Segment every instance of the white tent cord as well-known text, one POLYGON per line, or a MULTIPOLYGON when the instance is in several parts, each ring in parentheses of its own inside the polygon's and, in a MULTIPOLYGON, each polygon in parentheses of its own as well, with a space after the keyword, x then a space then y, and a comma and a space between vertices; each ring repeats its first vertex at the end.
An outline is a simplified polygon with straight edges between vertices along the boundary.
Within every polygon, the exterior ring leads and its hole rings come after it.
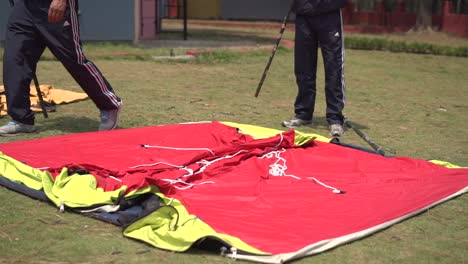
POLYGON ((107 177, 110 178, 119 182, 124 182, 122 180, 115 177, 111 175, 107 177))
POLYGON ((272 158, 273 156, 277 156, 277 154, 280 154, 285 152, 287 150, 283 148, 281 149, 276 151, 272 151, 267 153, 262 156, 260 156, 261 159, 266 158, 272 158))
POLYGON ((148 167, 155 166, 161 164, 167 165, 175 168, 179 168, 179 169, 187 171, 187 174, 186 174, 181 177, 185 177, 190 176, 194 174, 194 171, 191 169, 187 167, 183 166, 175 165, 163 162, 156 162, 158 163, 148 164, 143 164, 130 167, 131 168, 136 169, 134 168, 144 167, 148 167))
MULTIPOLYGON (((234 157, 240 154, 240 153, 247 152, 246 150, 241 150, 232 155, 227 155, 211 161, 203 160, 202 160, 196 163, 204 166, 200 167, 194 174, 193 170, 185 167, 179 167, 182 169, 186 169, 190 173, 185 175, 181 176, 181 178, 190 176, 201 173, 209 166, 221 160, 225 159, 229 159, 234 157)), ((209 181, 198 183, 191 184, 181 180, 181 179, 174 180, 168 179, 164 179, 162 180, 168 182, 173 185, 174 185, 174 188, 181 190, 186 190, 191 188, 197 185, 208 184, 213 184, 216 182, 210 181, 209 181), (184 187, 180 187, 175 185, 179 183, 187 186, 184 187)))
POLYGON ((279 134, 281 138, 279 143, 273 147, 275 148, 279 147, 282 143, 284 139, 284 137, 282 133, 279 134))
MULTIPOLYGON (((236 153, 232 155, 227 155, 211 161, 203 160, 196 163, 202 165, 201 169, 200 167, 194 174, 194 171, 188 167, 175 165, 164 162, 160 162, 149 164, 143 164, 130 167, 131 168, 148 167, 155 166, 161 164, 167 165, 176 168, 182 169, 187 171, 188 173, 180 177, 183 178, 188 177, 202 172, 209 166, 221 160, 225 159, 229 159, 234 157, 240 154, 240 153, 247 152, 246 150, 241 150, 236 153)), ((179 179, 175 180, 169 179, 164 179, 162 180, 168 182, 172 185, 174 185, 174 188, 181 190, 189 189, 197 185, 208 184, 213 184, 213 181, 209 181, 193 184, 188 183, 179 179), (176 186, 176 184, 180 184, 187 185, 184 187, 176 186)))
POLYGON ((240 153, 247 152, 246 150, 241 150, 236 153, 232 155, 227 155, 223 157, 218 158, 211 161, 203 160, 202 160, 195 163, 203 165, 201 168, 197 170, 198 171, 193 174, 198 174, 202 172, 209 166, 221 160, 225 159, 229 159, 234 157, 240 154, 240 153))
POLYGON ((161 179, 164 181, 168 182, 176 188, 176 189, 181 190, 186 190, 191 188, 197 185, 210 184, 214 184, 214 182, 212 181, 208 181, 194 184, 188 183, 179 179, 175 180, 167 179, 161 179), (180 187, 175 185, 179 183, 187 186, 184 187, 180 187))
POLYGON ((36 168, 34 169, 41 170, 46 170, 51 168, 49 167, 38 167, 40 168, 36 168))
POLYGON ((169 147, 161 146, 149 145, 143 144, 142 147, 147 148, 158 148, 163 149, 180 150, 195 151, 200 150, 204 150, 210 152, 214 157, 215 155, 215 153, 211 150, 207 148, 183 148, 169 147))
POLYGON ((323 186, 324 187, 328 188, 333 190, 333 193, 340 194, 344 193, 344 192, 334 187, 327 185, 323 183, 317 179, 313 177, 309 177, 306 179, 311 179, 315 181, 317 183, 323 186))
POLYGON ((175 165, 169 163, 163 162, 155 162, 157 163, 147 164, 142 164, 130 167, 129 168, 133 169, 141 167, 149 167, 158 165, 162 164, 177 168, 183 168, 183 166, 175 165))
POLYGON ((290 177, 294 178, 298 180, 301 180, 301 178, 294 175, 286 174, 285 171, 287 170, 286 161, 285 159, 281 157, 281 153, 285 152, 286 151, 283 147, 283 149, 277 151, 273 151, 266 154, 260 157, 261 159, 265 158, 269 158, 270 159, 274 157, 278 158, 277 159, 274 164, 270 165, 269 174, 273 176, 278 176, 276 177, 283 176, 290 177))
MULTIPOLYGON (((266 154, 260 157, 261 158, 266 158, 270 159, 274 157, 277 159, 274 164, 270 165, 269 174, 273 176, 286 176, 294 178, 298 180, 299 180, 303 179, 299 177, 294 175, 286 174, 286 170, 288 169, 286 163, 286 159, 282 158, 280 155, 286 151, 283 147, 283 149, 277 151, 273 151, 266 154)), ((330 189, 336 194, 343 194, 344 192, 334 187, 325 184, 317 179, 313 177, 309 177, 306 179, 311 179, 315 181, 317 183, 322 186, 330 189)))

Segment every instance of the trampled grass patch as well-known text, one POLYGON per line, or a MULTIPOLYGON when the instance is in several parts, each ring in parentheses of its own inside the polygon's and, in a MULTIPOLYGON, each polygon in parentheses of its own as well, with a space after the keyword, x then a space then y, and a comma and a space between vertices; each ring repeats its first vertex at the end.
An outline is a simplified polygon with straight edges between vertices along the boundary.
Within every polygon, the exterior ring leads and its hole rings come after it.
MULTIPOLYGON (((202 55, 196 60, 180 62, 130 59, 125 57, 102 58, 90 56, 125 102, 119 125, 124 128, 207 120, 231 121, 281 129, 280 121, 293 116, 293 103, 296 91, 293 69, 293 50, 279 49, 259 97, 253 97, 270 52, 265 50, 242 53, 221 48, 202 55)), ((356 50, 348 49, 346 55, 347 103, 344 114, 390 154, 409 156, 414 158, 446 160, 462 166, 468 166, 468 121, 468 91, 467 58, 356 50)), ((4 201, 0 207, 0 262, 11 263, 49 262, 80 263, 86 262, 147 263, 231 263, 216 254, 191 250, 186 253, 166 252, 123 237, 120 228, 73 213, 61 214, 53 207, 0 187, 0 199, 4 201)), ((468 262, 467 195, 459 197, 367 238, 297 262, 302 263, 462 263, 468 262)), ((48 120, 37 114, 38 134, 13 138, 0 138, 0 143, 96 130, 98 126, 98 111, 90 100, 58 107, 48 120)), ((38 66, 38 75, 41 82, 76 91, 82 91, 56 60, 42 60, 38 66)), ((317 104, 313 127, 299 130, 327 135, 323 89, 323 68, 319 61, 317 104)), ((347 131, 341 142, 369 148, 353 131, 347 131)), ((141 51, 150 54, 167 54, 168 48, 146 48, 139 50, 127 46, 126 51, 141 51)), ((101 46, 86 46, 85 51, 106 51, 109 44, 101 46)), ((176 52, 184 53, 187 48, 180 48, 176 52)), ((8 118, 4 117, 0 122, 7 122, 8 118)))

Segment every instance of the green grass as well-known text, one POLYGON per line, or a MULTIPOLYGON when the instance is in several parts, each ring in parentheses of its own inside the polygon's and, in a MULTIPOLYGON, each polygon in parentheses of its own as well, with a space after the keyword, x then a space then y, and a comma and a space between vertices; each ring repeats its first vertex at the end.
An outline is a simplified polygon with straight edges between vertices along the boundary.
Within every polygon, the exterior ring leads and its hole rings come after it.
MULTIPOLYGON (((293 51, 285 49, 279 49, 259 97, 254 99, 254 92, 270 54, 269 50, 241 53, 222 48, 191 61, 154 61, 145 56, 140 59, 125 57, 104 58, 97 55, 89 55, 125 102, 120 122, 122 128, 137 127, 193 121, 216 120, 252 124, 279 129, 282 120, 293 116, 293 103, 296 91, 293 69, 293 51)), ((344 113, 375 141, 385 147, 389 153, 417 158, 446 160, 462 166, 468 166, 468 73, 468 59, 464 58, 371 51, 347 50, 346 58, 347 104, 344 113)), ((0 263, 233 263, 217 255, 193 250, 182 254, 163 251, 123 237, 120 228, 89 218, 71 213, 61 214, 53 207, 0 187, 0 263)), ((297 262, 302 263, 468 263, 468 196, 459 197, 367 238, 297 262)), ((98 123, 98 111, 90 100, 58 107, 47 120, 40 115, 36 116, 39 134, 10 138, 0 138, 0 143, 96 130, 98 123)), ((81 91, 58 61, 44 60, 39 63, 38 74, 41 83, 81 91)), ((313 127, 299 130, 327 135, 323 89, 323 67, 319 61, 317 108, 313 127)), ((86 44, 85 52, 117 51, 144 52, 151 55, 168 53, 168 48, 136 47, 108 44, 86 44)), ((356 134, 349 130, 341 140, 346 143, 369 147, 356 134)), ((255 42, 262 45, 275 38, 274 30, 266 30, 259 36, 265 36, 265 42, 255 42)), ((235 31, 235 35, 247 36, 254 33, 235 31)), ((184 47, 175 49, 180 54, 193 47, 184 47)), ((224 31, 221 35, 229 35, 230 31, 224 31)), ((232 35, 230 40, 239 39, 232 35)), ((6 116, 0 122, 7 122, 6 116)))

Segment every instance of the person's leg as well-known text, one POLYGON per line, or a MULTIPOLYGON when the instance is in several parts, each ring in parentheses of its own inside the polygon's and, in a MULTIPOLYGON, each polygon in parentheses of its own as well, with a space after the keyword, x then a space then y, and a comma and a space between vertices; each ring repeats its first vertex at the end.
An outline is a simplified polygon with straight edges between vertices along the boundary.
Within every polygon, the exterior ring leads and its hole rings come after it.
POLYGON ((30 86, 36 67, 38 61, 45 48, 41 40, 34 27, 33 22, 25 6, 23 1, 17 1, 9 18, 6 29, 5 46, 3 60, 3 81, 6 93, 8 113, 14 121, 0 128, 0 134, 5 134, 27 133, 35 131, 34 125, 35 117, 30 108, 31 104, 30 99, 30 86))
POLYGON ((68 0, 68 4, 65 21, 58 23, 50 23, 43 21, 37 24, 38 29, 44 38, 47 46, 58 60, 63 64, 65 68, 96 105, 99 110, 111 110, 120 108, 120 99, 115 94, 111 86, 93 62, 86 59, 82 49, 80 37, 77 10, 77 0, 68 0))
POLYGON ((341 11, 335 12, 320 16, 319 33, 319 40, 323 58, 325 73, 325 84, 326 106, 327 104, 326 113, 327 121, 329 125, 336 124, 343 125, 344 121, 343 113, 343 109, 345 105, 345 90, 344 67, 344 59, 345 57, 343 29, 341 11))
POLYGON ((113 89, 93 62, 87 60, 83 52, 80 37, 78 17, 78 2, 75 0, 68 0, 67 10, 65 20, 59 23, 48 23, 47 19, 41 18, 41 22, 37 24, 37 28, 45 40, 47 46, 58 60, 63 64, 66 69, 74 79, 88 95, 100 111, 101 122, 98 130, 110 130, 116 128, 118 119, 118 115, 123 101, 115 94, 113 89))
POLYGON ((314 111, 316 94, 316 81, 317 59, 318 40, 316 34, 310 25, 309 18, 304 16, 296 16, 296 23, 295 41, 294 64, 295 73, 297 86, 298 86, 298 93, 294 104, 295 112, 295 117, 304 120, 312 120, 314 111))
POLYGON ((317 51, 318 45, 316 36, 309 24, 308 17, 297 15, 295 22, 295 26, 296 30, 295 35, 294 64, 294 70, 298 92, 294 104, 295 117, 292 119, 283 121, 282 126, 290 128, 295 128, 304 125, 309 125, 312 123, 316 94, 316 78, 317 56, 317 51))

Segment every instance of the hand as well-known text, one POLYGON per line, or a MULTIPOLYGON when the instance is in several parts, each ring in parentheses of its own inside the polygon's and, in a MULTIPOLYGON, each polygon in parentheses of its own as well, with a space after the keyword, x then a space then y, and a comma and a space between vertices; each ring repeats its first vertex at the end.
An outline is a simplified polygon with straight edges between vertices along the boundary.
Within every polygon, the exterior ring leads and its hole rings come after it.
POLYGON ((53 23, 55 23, 63 21, 65 17, 65 13, 67 5, 67 1, 65 0, 53 0, 49 8, 48 17, 48 22, 53 23))

